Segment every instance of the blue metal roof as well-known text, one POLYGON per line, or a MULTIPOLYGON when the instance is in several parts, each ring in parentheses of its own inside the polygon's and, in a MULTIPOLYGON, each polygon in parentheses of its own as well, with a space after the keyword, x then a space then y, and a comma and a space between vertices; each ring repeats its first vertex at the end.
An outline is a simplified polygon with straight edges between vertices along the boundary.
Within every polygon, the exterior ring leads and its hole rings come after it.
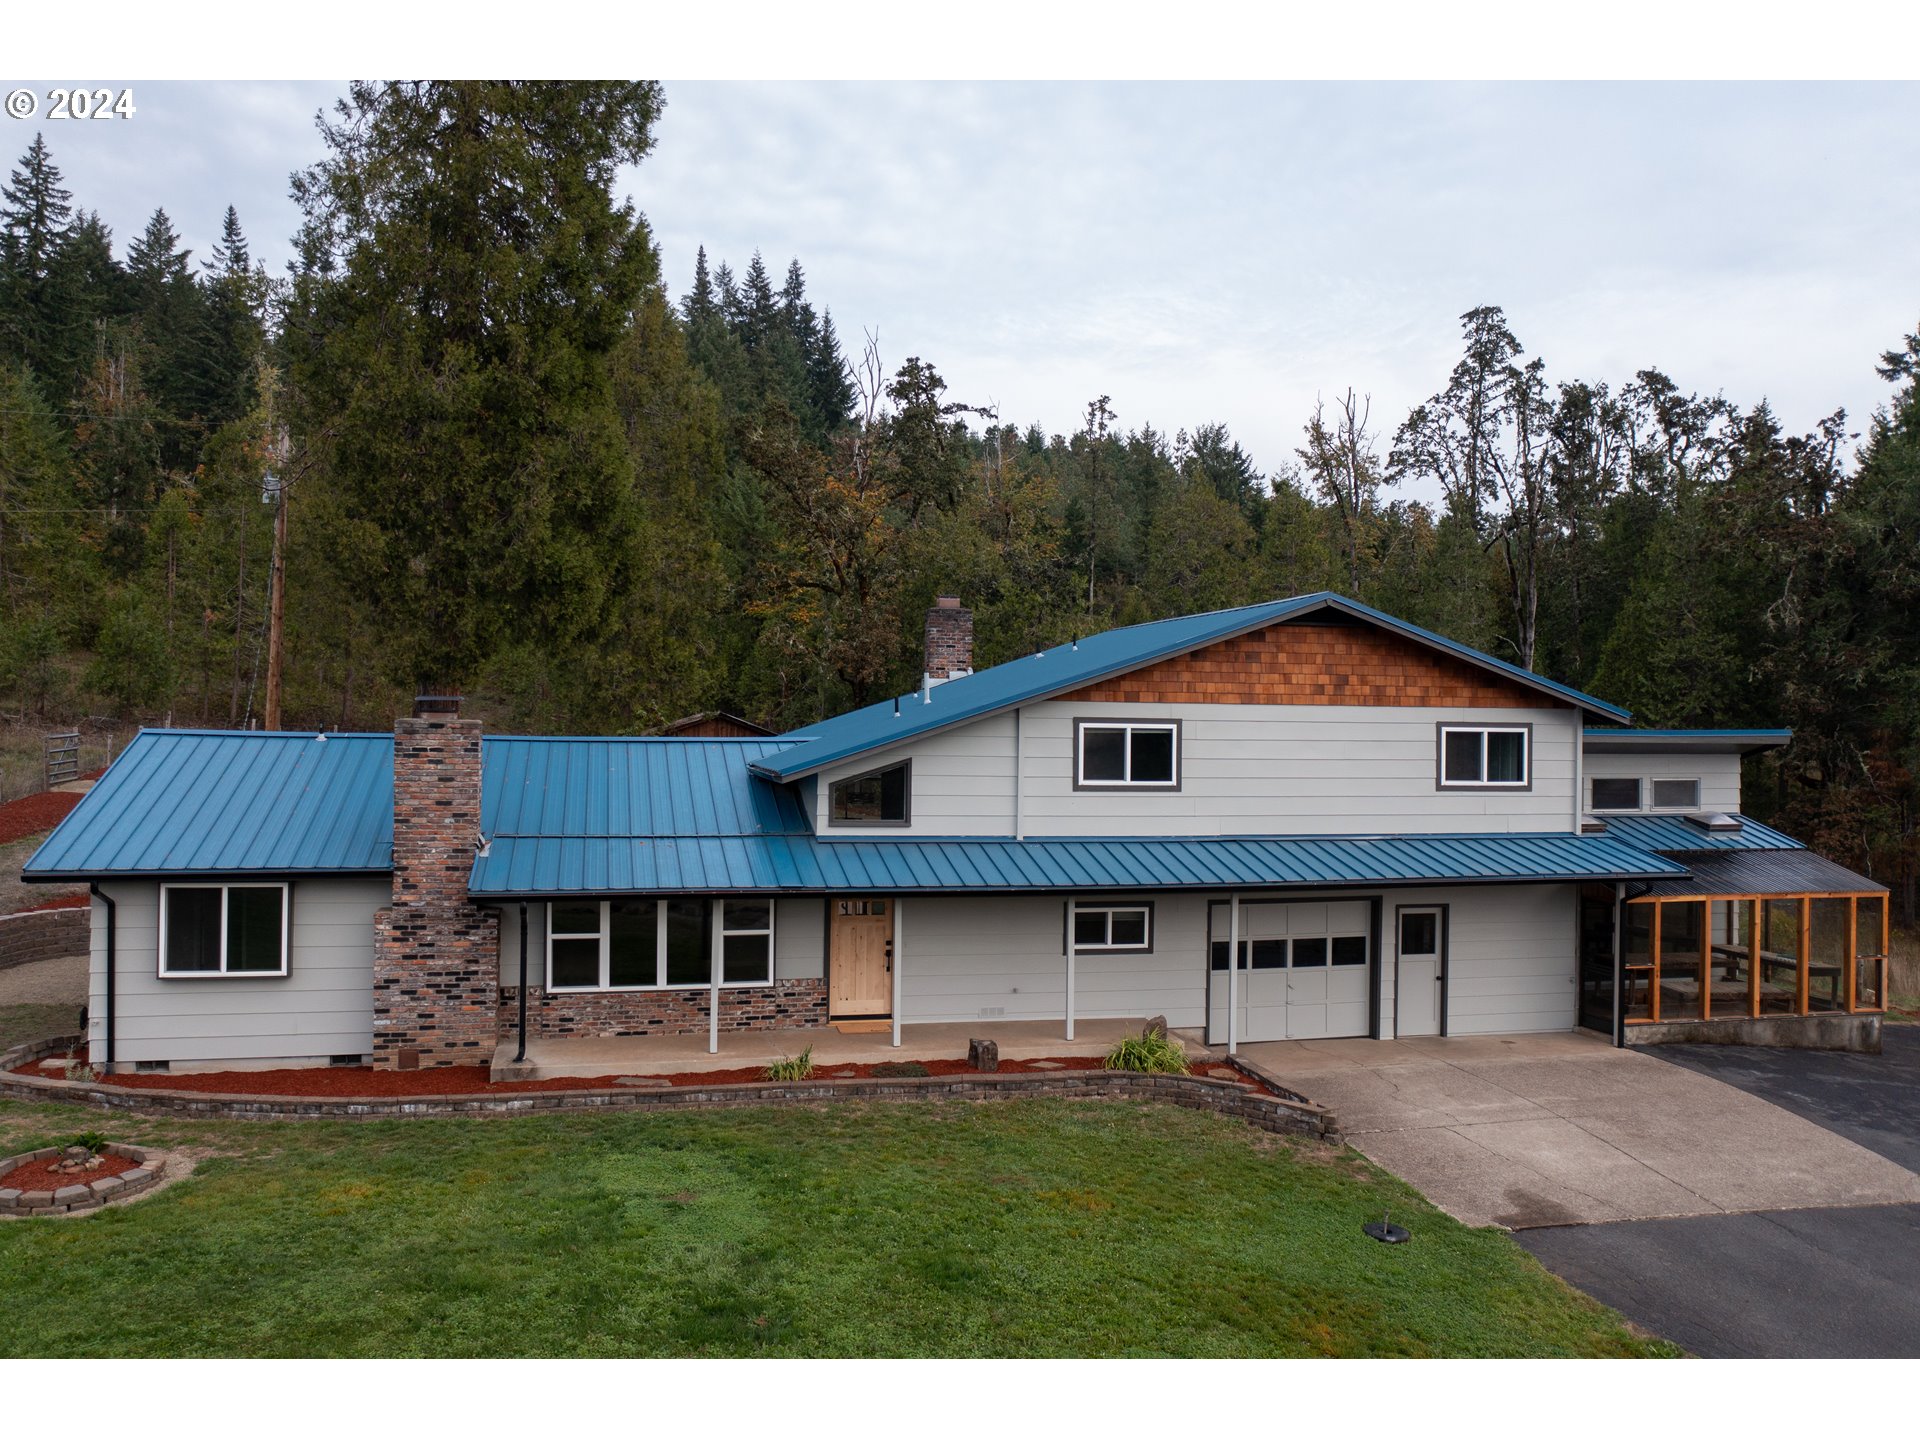
POLYGON ((1641 849, 1663 854, 1727 850, 1804 849, 1802 843, 1790 836, 1742 815, 1739 831, 1705 831, 1679 815, 1626 814, 1618 815, 1609 813, 1598 817, 1606 822, 1608 835, 1641 849))
POLYGON ((489 837, 727 837, 809 833, 808 821, 791 791, 754 776, 749 767, 756 760, 787 747, 777 739, 488 737, 483 742, 482 832, 489 837))
POLYGON ((780 736, 786 747, 758 762, 763 773, 788 781, 835 763, 921 735, 1066 691, 1280 621, 1330 609, 1369 621, 1582 708, 1625 721, 1631 718, 1627 711, 1329 591, 1271 602, 1115 629, 949 681, 922 692, 883 701, 780 736))
POLYGON ((699 891, 834 891, 937 892, 1076 891, 1240 887, 1326 888, 1353 885, 1643 879, 1685 876, 1685 867, 1612 837, 1557 834, 1396 837, 1085 838, 822 841, 805 834, 722 838, 497 837, 475 865, 470 884, 475 896, 498 898, 567 894, 699 891))
POLYGON ((378 872, 390 869, 392 836, 392 736, 233 731, 143 730, 35 853, 21 872, 26 880, 87 879, 123 874, 378 872))

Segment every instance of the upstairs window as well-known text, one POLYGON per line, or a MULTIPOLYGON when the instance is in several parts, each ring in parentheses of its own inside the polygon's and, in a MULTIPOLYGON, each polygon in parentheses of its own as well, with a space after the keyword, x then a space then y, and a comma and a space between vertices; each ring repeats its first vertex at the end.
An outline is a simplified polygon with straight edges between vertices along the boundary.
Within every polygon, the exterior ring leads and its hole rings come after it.
POLYGON ((1593 777, 1591 781, 1591 809, 1595 811, 1633 811, 1641 808, 1641 780, 1637 777, 1593 777))
POLYGON ((1076 721, 1076 788, 1179 788, 1179 722, 1122 722, 1076 721))
POLYGON ((910 761, 899 763, 832 782, 829 789, 829 820, 831 825, 862 826, 908 825, 910 816, 910 761))
POLYGON ((1530 783, 1530 726, 1463 726, 1442 724, 1439 728, 1440 771, 1438 781, 1439 788, 1493 788, 1526 789, 1530 783))
POLYGON ((242 885, 162 885, 158 974, 163 977, 261 976, 287 975, 287 887, 283 884, 250 884, 242 885))
POLYGON ((1697 778, 1677 779, 1656 779, 1651 780, 1652 808, 1659 810, 1680 810, 1693 811, 1700 809, 1700 782, 1697 778))

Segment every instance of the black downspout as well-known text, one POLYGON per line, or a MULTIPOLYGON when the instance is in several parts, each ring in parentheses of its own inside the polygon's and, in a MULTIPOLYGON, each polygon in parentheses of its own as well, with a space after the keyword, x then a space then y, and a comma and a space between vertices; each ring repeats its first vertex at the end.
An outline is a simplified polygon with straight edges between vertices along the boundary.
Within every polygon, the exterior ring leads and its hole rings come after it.
POLYGON ((115 1058, 115 973, 117 964, 116 941, 116 902, 95 883, 90 883, 89 890, 91 896, 103 902, 106 908, 106 929, 105 1022, 104 1055, 105 1073, 111 1073, 115 1058))
POLYGON ((523 901, 520 905, 519 953, 520 967, 518 994, 518 1048, 514 1063, 523 1063, 526 1059, 527 1036, 528 932, 528 907, 523 901))

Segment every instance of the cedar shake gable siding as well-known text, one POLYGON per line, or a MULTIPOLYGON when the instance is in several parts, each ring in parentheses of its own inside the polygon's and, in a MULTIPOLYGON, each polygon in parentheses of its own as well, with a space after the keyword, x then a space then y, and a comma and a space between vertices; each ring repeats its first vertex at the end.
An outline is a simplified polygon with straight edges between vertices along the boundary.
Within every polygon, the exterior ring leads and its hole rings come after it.
POLYGON ((1079 703, 1208 703, 1393 706, 1448 708, 1569 708, 1567 702, 1552 699, 1411 640, 1365 624, 1331 624, 1285 621, 1097 682, 1058 698, 1079 703))

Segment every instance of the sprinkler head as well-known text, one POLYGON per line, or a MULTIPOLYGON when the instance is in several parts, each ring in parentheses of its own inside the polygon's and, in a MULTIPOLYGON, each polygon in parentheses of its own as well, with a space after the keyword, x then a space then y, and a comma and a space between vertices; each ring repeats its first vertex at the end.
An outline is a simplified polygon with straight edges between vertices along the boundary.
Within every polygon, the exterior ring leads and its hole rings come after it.
POLYGON ((1412 1236, 1406 1227, 1390 1223, 1389 1212, 1383 1210, 1382 1220, 1378 1222, 1369 1222, 1363 1225, 1363 1233, 1374 1240, 1388 1244, 1406 1244, 1412 1236))

